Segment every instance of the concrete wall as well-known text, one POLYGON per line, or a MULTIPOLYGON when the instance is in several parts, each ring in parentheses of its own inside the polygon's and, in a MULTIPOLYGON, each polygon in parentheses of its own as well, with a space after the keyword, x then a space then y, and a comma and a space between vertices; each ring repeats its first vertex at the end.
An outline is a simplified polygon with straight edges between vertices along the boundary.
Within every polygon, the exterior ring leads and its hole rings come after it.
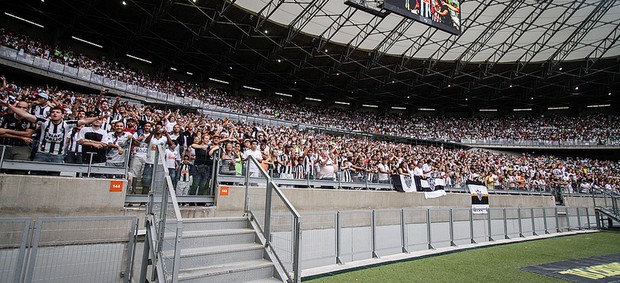
MULTIPOLYGON (((450 194, 436 199, 425 199, 424 193, 401 193, 390 191, 365 191, 343 190, 283 188, 284 193, 299 212, 310 211, 359 210, 384 209, 421 208, 443 207, 450 208, 471 208, 471 196, 467 194, 450 194)), ((552 196, 500 195, 490 195, 489 201, 492 208, 513 207, 536 208, 543 207, 555 207, 555 202, 552 196)), ((217 207, 214 215, 219 216, 239 215, 243 213, 244 197, 244 187, 229 186, 228 196, 218 195, 216 199, 217 207)), ((264 193, 264 189, 250 188, 250 198, 257 205, 264 205, 264 197, 260 197, 264 193)), ((278 210, 285 209, 281 203, 274 201, 274 209, 278 210)), ((591 206, 591 204, 574 201, 577 206, 591 206)))
POLYGON ((126 194, 127 182, 123 180, 86 178, 39 176, 7 175, 0 175, 0 216, 4 217, 27 216, 35 216, 39 215, 50 216, 108 215, 123 215, 122 211, 126 194), (120 181, 122 186, 121 192, 115 192, 111 187, 111 181, 120 181))
MULTIPOLYGON (((7 175, 0 175, 0 217, 31 216, 71 216, 104 215, 116 216, 123 215, 139 216, 142 224, 144 222, 144 207, 124 207, 127 182, 122 180, 122 188, 120 192, 111 192, 111 179, 95 179, 64 177, 7 175)), ((424 193, 401 193, 389 191, 367 191, 291 188, 283 188, 282 190, 295 207, 301 212, 318 211, 389 209, 442 207, 447 208, 469 208, 472 200, 468 194, 450 194, 436 199, 425 199, 424 193)), ((182 217, 193 218, 202 217, 239 216, 243 214, 245 187, 230 186, 227 196, 217 194, 216 199, 217 207, 181 207, 182 217)), ((536 208, 541 207, 555 207, 555 202, 551 196, 491 195, 489 199, 491 208, 514 207, 536 208)), ((250 192, 251 206, 264 207, 265 188, 251 187, 250 192)), ((593 207, 592 198, 566 197, 566 205, 574 207, 593 207)), ((273 206, 275 211, 284 210, 284 205, 274 196, 273 206)), ((597 199, 597 204, 603 204, 603 199, 597 199)))

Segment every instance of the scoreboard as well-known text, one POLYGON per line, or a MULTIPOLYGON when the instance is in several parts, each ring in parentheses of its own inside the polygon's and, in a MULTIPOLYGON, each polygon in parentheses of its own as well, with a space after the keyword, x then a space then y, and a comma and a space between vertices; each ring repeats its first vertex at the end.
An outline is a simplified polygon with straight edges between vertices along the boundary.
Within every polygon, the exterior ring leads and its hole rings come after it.
POLYGON ((383 4, 383 8, 403 16, 426 24, 456 35, 461 35, 461 9, 460 0, 385 0, 383 4))

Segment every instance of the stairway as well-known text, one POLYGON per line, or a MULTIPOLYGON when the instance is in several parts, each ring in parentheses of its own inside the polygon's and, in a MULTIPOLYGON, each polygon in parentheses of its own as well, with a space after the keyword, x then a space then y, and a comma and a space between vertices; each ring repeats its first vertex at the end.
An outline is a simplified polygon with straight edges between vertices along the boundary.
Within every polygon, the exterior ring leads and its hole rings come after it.
MULTIPOLYGON (((247 218, 241 217, 231 218, 189 218, 183 220, 183 234, 181 242, 180 265, 178 282, 281 282, 283 281, 274 277, 278 272, 266 253, 265 248, 260 243, 257 233, 247 218)), ((163 252, 166 266, 172 266, 173 249, 172 245, 164 245, 163 252)), ((166 234, 164 238, 166 243, 172 243, 175 236, 166 234)), ((175 228, 174 224, 169 223, 165 229, 172 232, 175 228)))

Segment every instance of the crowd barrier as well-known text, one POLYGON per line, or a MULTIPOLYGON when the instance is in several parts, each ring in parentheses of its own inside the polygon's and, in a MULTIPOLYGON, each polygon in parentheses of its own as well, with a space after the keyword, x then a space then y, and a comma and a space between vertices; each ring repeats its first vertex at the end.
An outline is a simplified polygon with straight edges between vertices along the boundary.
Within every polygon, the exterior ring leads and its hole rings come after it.
POLYGON ((135 282, 131 276, 132 272, 138 222, 138 217, 69 217, 57 218, 41 217, 34 221, 30 218, 0 218, 0 282, 30 283, 35 282, 135 282))

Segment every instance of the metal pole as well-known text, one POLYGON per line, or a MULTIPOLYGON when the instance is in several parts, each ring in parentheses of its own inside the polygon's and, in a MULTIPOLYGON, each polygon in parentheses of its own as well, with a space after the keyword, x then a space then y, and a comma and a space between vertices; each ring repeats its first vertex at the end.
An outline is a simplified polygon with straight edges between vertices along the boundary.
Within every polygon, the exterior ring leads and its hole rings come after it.
POLYGON ((142 257, 142 262, 140 272, 139 282, 147 282, 147 277, 148 261, 150 252, 149 251, 150 246, 151 242, 149 238, 150 232, 150 228, 149 228, 152 224, 148 218, 147 216, 145 228, 146 226, 146 233, 142 257))
POLYGON ((300 263, 301 259, 301 255, 300 253, 301 251, 300 246, 302 233, 301 235, 301 222, 297 216, 295 214, 294 218, 295 228, 294 234, 295 233, 293 254, 294 254, 293 268, 294 272, 294 280, 296 283, 300 283, 301 281, 301 267, 300 263))
POLYGON ((567 224, 567 231, 571 231, 570 219, 569 210, 568 208, 565 208, 565 212, 567 224))
POLYGON ((454 242, 454 231, 453 214, 453 210, 451 207, 449 210, 450 215, 449 216, 449 225, 450 241, 450 245, 452 246, 456 246, 456 244, 454 242))
POLYGON ((472 244, 476 242, 474 238, 474 226, 473 215, 473 211, 470 207, 469 211, 469 215, 470 233, 470 240, 472 244))
POLYGON ((406 235, 406 230, 404 216, 404 209, 401 209, 400 212, 400 222, 401 242, 401 249, 402 253, 409 253, 407 249, 407 244, 408 246, 406 235))
POLYGON ((521 213, 521 208, 517 208, 518 217, 518 221, 519 235, 520 237, 524 237, 522 228, 521 213))
POLYGON ((543 214, 543 221, 545 234, 549 234, 548 227, 547 219, 546 208, 542 208, 543 214))
POLYGON ((339 264, 343 264, 343 263, 340 257, 341 253, 340 249, 341 249, 340 243, 341 235, 341 220, 340 211, 337 211, 336 214, 335 218, 336 228, 336 254, 336 263, 339 264))
POLYGON ((531 212, 530 210, 531 216, 532 229, 532 233, 535 237, 537 235, 536 230, 535 221, 534 208, 531 208, 531 212))
POLYGON ((426 215, 427 233, 427 241, 428 249, 434 249, 432 245, 431 230, 431 224, 430 209, 427 209, 426 211, 426 215))
POLYGON ((271 210, 272 194, 273 188, 271 180, 270 181, 268 177, 267 180, 266 196, 265 205, 265 217, 264 222, 265 220, 264 234, 265 240, 269 243, 271 242, 270 238, 270 234, 271 210))
POLYGON ((5 152, 6 148, 6 145, 1 145, 2 148, 2 152, 0 158, 0 168, 1 170, 3 165, 5 152))
POLYGON ((375 210, 372 210, 371 213, 371 241, 372 257, 374 258, 378 258, 378 256, 376 252, 376 217, 375 210))
POLYGON ((557 207, 554 208, 555 214, 556 226, 556 230, 559 234, 561 231, 559 222, 558 211, 557 207))
POLYGON ((507 221, 507 217, 506 208, 503 208, 503 219, 504 229, 504 233, 505 239, 510 239, 509 235, 508 237, 507 221))
POLYGON ((578 225, 577 229, 580 230, 582 230, 582 225, 580 216, 579 207, 577 207, 576 210, 577 219, 578 225))
POLYGON ((488 228, 489 234, 489 238, 488 236, 489 241, 494 241, 494 239, 492 237, 492 225, 491 214, 491 210, 490 207, 487 211, 488 228))
POLYGON ((95 152, 88 152, 86 153, 90 155, 89 162, 87 172, 87 177, 91 178, 90 177, 92 166, 93 154, 94 156, 95 152))
POLYGON ((245 197, 244 210, 244 214, 247 216, 249 212, 249 171, 250 159, 248 158, 246 162, 245 175, 245 197))
POLYGON ((587 221, 588 229, 592 229, 590 220, 589 209, 588 207, 585 208, 586 212, 586 217, 587 221))

